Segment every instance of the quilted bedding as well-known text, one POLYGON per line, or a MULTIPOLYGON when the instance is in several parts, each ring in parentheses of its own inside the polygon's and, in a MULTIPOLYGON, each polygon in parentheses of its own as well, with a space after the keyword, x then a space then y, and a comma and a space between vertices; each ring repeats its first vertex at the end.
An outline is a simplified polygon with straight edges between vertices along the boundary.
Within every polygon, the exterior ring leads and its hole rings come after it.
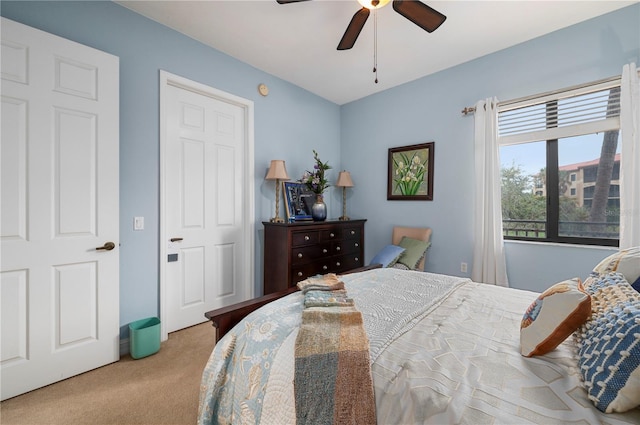
MULTIPOLYGON (((371 367, 374 383, 378 424, 456 424, 461 423, 524 424, 528 423, 547 424, 640 424, 640 409, 621 414, 604 414, 597 410, 588 399, 580 379, 571 338, 545 356, 526 358, 519 354, 519 326, 525 309, 538 294, 530 292, 474 283, 467 279, 427 273, 389 269, 377 269, 343 277, 349 295, 362 313, 370 344, 371 367)), ((295 424, 293 380, 294 347, 302 310, 302 294, 295 293, 270 304, 248 316, 217 344, 204 371, 200 395, 199 424, 226 423, 295 424)))

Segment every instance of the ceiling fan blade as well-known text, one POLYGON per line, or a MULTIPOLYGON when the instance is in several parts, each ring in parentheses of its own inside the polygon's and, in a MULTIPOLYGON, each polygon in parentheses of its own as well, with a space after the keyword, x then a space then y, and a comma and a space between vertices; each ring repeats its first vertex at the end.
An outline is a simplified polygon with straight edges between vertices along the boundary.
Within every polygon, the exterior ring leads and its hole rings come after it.
POLYGON ((415 0, 393 0, 393 9, 398 13, 430 33, 434 31, 446 20, 446 16, 423 3, 415 0))
POLYGON ((356 12, 353 16, 343 36, 338 45, 337 50, 344 50, 351 49, 355 43, 370 14, 370 10, 364 7, 356 12))
POLYGON ((286 4, 298 2, 307 1, 309 0, 275 0, 280 4, 286 4))

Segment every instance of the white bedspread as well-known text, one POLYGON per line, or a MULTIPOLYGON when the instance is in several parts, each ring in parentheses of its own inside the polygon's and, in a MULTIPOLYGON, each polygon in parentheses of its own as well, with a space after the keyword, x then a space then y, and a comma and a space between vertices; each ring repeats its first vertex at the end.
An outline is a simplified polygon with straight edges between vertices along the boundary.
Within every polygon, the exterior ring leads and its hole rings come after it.
POLYGON ((456 290, 431 314, 410 332, 401 336, 384 351, 372 367, 374 378, 379 424, 530 424, 614 424, 627 423, 640 424, 640 410, 621 415, 604 414, 598 411, 589 400, 581 384, 571 338, 546 356, 525 359, 519 352, 519 326, 524 310, 538 296, 534 293, 475 283, 467 283, 456 290))
MULTIPOLYGON (((519 352, 519 325, 525 309, 537 297, 536 293, 474 283, 466 279, 426 273, 381 269, 343 277, 349 294, 362 314, 370 342, 378 424, 612 424, 640 424, 640 408, 625 414, 603 414, 593 407, 581 385, 571 339, 546 356, 525 359, 519 352)), ((298 329, 293 329, 284 339, 269 366, 269 375, 259 416, 261 424, 295 424, 293 385, 294 345, 298 329)), ((226 377, 230 384, 234 377, 226 377)))

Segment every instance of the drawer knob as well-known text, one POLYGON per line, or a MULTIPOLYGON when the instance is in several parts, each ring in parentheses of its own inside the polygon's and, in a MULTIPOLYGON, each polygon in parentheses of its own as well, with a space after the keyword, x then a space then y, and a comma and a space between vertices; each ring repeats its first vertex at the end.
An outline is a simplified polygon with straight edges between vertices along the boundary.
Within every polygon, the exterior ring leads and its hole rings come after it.
POLYGON ((355 261, 358 262, 359 260, 359 258, 357 257, 355 257, 355 261))
POLYGON ((329 268, 326 266, 327 265, 323 266, 323 270, 327 270, 329 268))
POLYGON ((336 266, 338 267, 342 264, 340 262, 336 262, 336 266))
POLYGON ((297 275, 300 277, 303 275, 302 272, 298 272, 297 275))
POLYGON ((333 237, 331 238, 335 237, 335 234, 334 233, 330 233, 330 237, 333 237))
POLYGON ((298 253, 297 257, 298 255, 298 258, 302 258, 303 256, 303 254, 302 253, 298 253))
POLYGON ((359 244, 357 243, 355 243, 355 247, 359 247, 359 244))
POLYGON ((310 239, 308 235, 307 235, 304 236, 305 241, 311 240, 310 239))
POLYGON ((351 230, 351 235, 355 235, 355 231, 353 230, 351 230))
POLYGON ((323 248, 323 253, 327 254, 326 253, 328 252, 326 248, 324 250, 323 248))
POLYGON ((340 246, 337 246, 336 249, 338 251, 342 250, 341 249, 340 246))

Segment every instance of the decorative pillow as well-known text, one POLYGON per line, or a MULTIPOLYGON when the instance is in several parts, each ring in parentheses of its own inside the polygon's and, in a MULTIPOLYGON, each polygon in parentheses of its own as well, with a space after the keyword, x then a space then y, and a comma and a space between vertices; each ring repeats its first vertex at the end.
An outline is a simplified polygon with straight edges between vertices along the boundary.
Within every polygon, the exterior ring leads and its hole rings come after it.
POLYGON ((370 264, 382 264, 382 267, 389 267, 394 265, 397 261, 400 256, 405 252, 405 248, 400 247, 395 245, 387 245, 373 258, 370 264))
POLYGON ((412 270, 412 269, 403 264, 397 262, 390 268, 393 268, 403 270, 412 270))
POLYGON ((635 285, 640 277, 640 246, 621 250, 607 257, 598 264, 593 270, 593 272, 599 275, 615 272, 621 273, 625 278, 628 283, 635 285))
POLYGON ((521 354, 527 357, 546 354, 554 349, 585 322, 591 314, 591 298, 584 290, 580 278, 572 278, 555 284, 546 290, 529 306, 522 319, 520 332, 521 354))
POLYGON ((426 251, 430 245, 430 242, 409 238, 405 236, 400 240, 399 246, 405 249, 405 251, 398 260, 398 263, 403 264, 411 269, 415 269, 422 258, 425 255, 426 251))
POLYGON ((640 406, 640 295, 633 290, 621 273, 609 273, 595 277, 589 289, 592 297, 592 317, 574 334, 578 349, 578 362, 588 396, 597 408, 605 413, 624 412, 640 406))
POLYGON ((633 288, 638 292, 640 292, 640 276, 632 285, 633 288))

